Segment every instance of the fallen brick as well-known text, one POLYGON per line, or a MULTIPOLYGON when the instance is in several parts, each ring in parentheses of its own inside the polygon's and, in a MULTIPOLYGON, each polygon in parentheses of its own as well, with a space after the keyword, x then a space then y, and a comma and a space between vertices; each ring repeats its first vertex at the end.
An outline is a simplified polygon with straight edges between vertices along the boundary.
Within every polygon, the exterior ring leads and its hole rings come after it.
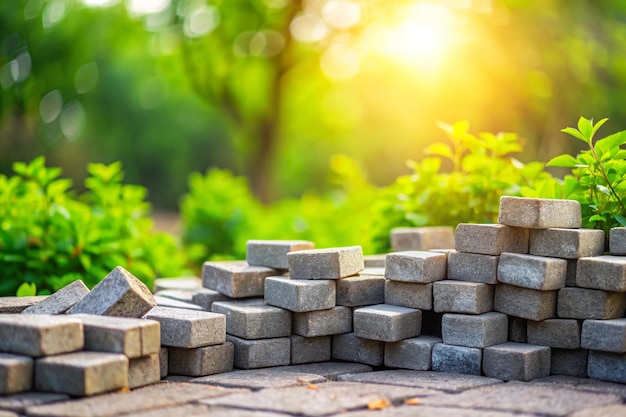
POLYGON ((21 314, 62 314, 72 307, 86 296, 89 292, 89 290, 85 284, 80 280, 77 280, 72 283, 60 289, 53 294, 39 302, 23 310, 21 314))

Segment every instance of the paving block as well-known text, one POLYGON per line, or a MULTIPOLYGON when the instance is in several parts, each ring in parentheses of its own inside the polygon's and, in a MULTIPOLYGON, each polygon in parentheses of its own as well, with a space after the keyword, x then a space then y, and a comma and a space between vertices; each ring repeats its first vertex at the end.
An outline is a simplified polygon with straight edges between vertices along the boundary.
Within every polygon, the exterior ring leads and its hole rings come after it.
POLYGON ((140 318, 156 305, 154 298, 148 287, 133 275, 122 267, 119 266, 115 268, 80 301, 67 311, 68 314, 92 314, 109 316, 130 317, 140 318))
POLYGON ((214 345, 224 343, 226 334, 226 319, 224 315, 216 313, 181 309, 176 309, 165 307, 156 307, 143 318, 160 322, 161 334, 161 344, 165 346, 189 348, 193 348, 214 345))
MULTIPOLYGON (((298 366, 283 366, 263 369, 235 370, 231 372, 192 379, 190 382, 194 384, 199 384, 212 385, 221 390, 225 388, 237 389, 238 392, 246 392, 263 390, 282 389, 290 387, 321 383, 327 382, 324 377, 311 372, 297 371, 291 369, 311 365, 300 365, 298 366)), ((241 409, 236 409, 240 413, 241 409)))
POLYGON ((499 379, 506 381, 530 381, 537 378, 546 377, 550 374, 550 348, 546 346, 538 346, 530 344, 509 342, 493 346, 486 347, 483 352, 483 370, 486 376, 499 379))
POLYGON ((386 254, 375 254, 373 255, 365 255, 363 256, 364 264, 365 269, 372 268, 383 268, 383 270, 385 266, 385 262, 386 254))
POLYGON ((366 275, 363 272, 355 276, 343 278, 336 281, 336 305, 341 306, 353 307, 367 305, 379 304, 384 302, 385 288, 385 280, 384 276, 366 275))
POLYGON ((292 330, 294 334, 307 337, 325 336, 352 332, 353 326, 353 322, 352 309, 344 306, 338 306, 328 309, 297 313, 293 313, 292 320, 293 325, 292 330))
POLYGON ((626 298, 623 293, 611 292, 583 288, 567 287, 558 291, 557 313, 560 318, 583 319, 610 319, 623 317, 626 310, 626 298))
POLYGON ((182 302, 190 304, 194 304, 193 301, 193 296, 196 290, 186 290, 170 289, 161 290, 154 293, 155 297, 160 297, 182 302))
POLYGON ((354 275, 358 273, 364 269, 363 255, 361 245, 335 248, 305 250, 292 252, 287 255, 289 268, 290 278, 295 279, 313 280, 320 279, 327 280, 334 279, 338 279, 354 275))
POLYGON ((500 312, 513 316, 523 318, 530 320, 539 321, 555 317, 556 311, 557 291, 543 291, 525 288, 504 284, 500 284, 496 286, 494 297, 494 310, 500 312))
POLYGON ((235 350, 233 343, 227 342, 222 344, 195 348, 168 348, 168 370, 169 374, 183 375, 197 377, 210 375, 232 371, 233 367, 235 350))
POLYGON ((361 373, 370 372, 374 369, 371 366, 363 364, 343 362, 328 361, 322 362, 276 367, 271 370, 275 372, 285 372, 289 374, 296 373, 313 374, 326 379, 326 381, 336 381, 342 376, 349 374, 355 375, 361 373))
POLYGON ((589 378, 626 384, 626 353, 617 353, 589 350, 588 363, 587 371, 589 378))
POLYGON ((529 253, 535 255, 558 258, 573 259, 603 255, 605 250, 605 236, 604 231, 596 229, 578 229, 551 228, 547 229, 535 229, 530 231, 529 244, 529 253))
POLYGON ((178 309, 183 309, 201 311, 205 310, 201 307, 192 303, 180 301, 169 297, 163 297, 159 295, 155 294, 154 298, 158 306, 162 307, 166 307, 178 309))
POLYGON ((48 296, 17 297, 16 297, 10 296, 12 297, 0 297, 0 314, 15 314, 20 313, 27 308, 36 304, 46 299, 48 296))
POLYGON ((169 359, 168 348, 163 346, 162 346, 159 351, 159 356, 160 376, 161 378, 165 378, 168 374, 169 370, 169 363, 168 365, 169 359))
POLYGON ((226 340, 234 345, 234 367, 241 369, 252 369, 288 365, 290 364, 290 351, 291 349, 289 337, 274 338, 268 339, 247 340, 234 336, 228 335, 226 340))
POLYGON ((334 308, 336 299, 336 284, 335 280, 298 280, 280 276, 282 277, 268 277, 265 284, 265 303, 294 312, 302 312, 334 308))
POLYGON ((71 352, 80 350, 84 347, 83 327, 82 322, 75 318, 64 316, 11 314, 2 314, 0 318, 0 352, 13 353, 36 357, 71 352))
POLYGON ((478 315, 471 315, 450 313, 444 314, 442 322, 442 338, 444 344, 477 348, 481 348, 506 342, 508 335, 508 317, 504 314, 493 312, 490 312, 478 315))
POLYGON ((421 331, 421 322, 422 314, 421 310, 385 304, 356 308, 353 313, 353 326, 355 335, 358 337, 386 342, 394 342, 403 339, 414 337, 419 335, 421 331))
POLYGON ((534 229, 561 228, 580 228, 582 223, 581 206, 579 202, 575 200, 553 199, 530 198, 506 196, 502 196, 500 200, 498 223, 504 225, 534 229))
POLYGON ((0 395, 11 394, 30 390, 32 386, 32 382, 34 373, 34 362, 31 357, 6 353, 0 353, 0 395))
POLYGON ((528 320, 521 318, 512 316, 508 316, 508 341, 522 343, 527 343, 527 328, 528 320))
POLYGON ((433 283, 419 283, 390 280, 386 280, 384 287, 384 303, 387 304, 424 310, 431 310, 433 305, 433 283))
MULTIPOLYGON (((373 276, 384 277, 385 271, 385 267, 365 267, 361 272, 356 275, 357 276, 373 276)), ((345 277, 347 278, 342 278, 344 279, 349 278, 351 277, 345 277)), ((386 254, 385 257, 386 259, 386 254)))
POLYGON ((178 277, 162 278, 158 278, 154 280, 154 293, 162 290, 173 290, 194 291, 202 288, 202 281, 200 278, 193 276, 186 277, 178 277))
POLYGON ((137 358, 129 359, 128 372, 128 387, 132 389, 156 383, 160 381, 160 361, 158 352, 149 355, 143 356, 137 358))
POLYGON ((332 358, 335 359, 350 362, 354 362, 374 366, 379 366, 384 364, 384 350, 385 344, 384 342, 357 337, 354 333, 344 333, 346 334, 334 335, 332 338, 332 358))
POLYGON ((520 253, 528 253, 529 235, 528 229, 516 227, 511 227, 499 224, 480 224, 460 223, 455 230, 455 249, 460 252, 466 252, 497 256, 503 252, 520 253))
POLYGON ((626 292, 626 257, 606 255, 602 256, 583 258, 579 259, 577 264, 576 281, 577 286, 585 288, 597 289, 616 292, 626 292))
POLYGON ((588 349, 571 349, 551 348, 551 354, 550 375, 564 375, 587 378, 588 349))
POLYGON ((258 297, 263 296, 265 279, 270 276, 279 275, 275 269, 258 266, 250 266, 246 261, 220 261, 216 262, 204 262, 202 271, 203 287, 217 291, 222 294, 232 298, 258 297))
POLYGON ((454 228, 446 226, 430 226, 426 227, 400 227, 392 229, 390 235, 391 247, 392 251, 428 251, 434 249, 446 249, 454 247, 454 228))
POLYGON ((290 338, 291 348, 291 352, 290 356, 292 365, 299 364, 330 361, 331 357, 331 336, 307 337, 296 335, 291 335, 290 338))
POLYGON ((446 254, 427 251, 407 251, 388 254, 386 258, 385 277, 392 280, 408 282, 423 283, 429 283, 445 279, 446 278, 447 258, 446 254))
POLYGON ((498 265, 498 281, 502 283, 513 285, 520 287, 544 291, 551 290, 557 290, 565 286, 567 267, 567 261, 563 259, 543 257, 534 255, 510 253, 502 253, 498 265))
POLYGON ((581 342, 582 348, 601 351, 619 353, 626 353, 626 318, 606 320, 584 320, 582 327, 582 338, 581 342))
POLYGON ((127 357, 121 354, 93 352, 76 352, 37 359, 35 365, 35 386, 37 390, 65 393, 76 396, 89 396, 119 389, 126 387, 128 383, 128 375, 129 361, 127 357))
POLYGON ((534 345, 548 346, 552 348, 577 349, 581 347, 581 324, 578 320, 570 319, 549 319, 542 321, 528 321, 527 328, 527 342, 534 345))
POLYGON ((314 242, 302 240, 247 240, 246 260, 249 265, 257 266, 261 266, 278 269, 288 269, 289 266, 287 256, 288 252, 303 250, 310 250, 315 248, 314 242))
POLYGON ((609 238, 609 251, 611 255, 617 256, 621 256, 626 255, 626 227, 616 227, 610 229, 609 238))
POLYGON ((157 321, 141 319, 80 314, 72 315, 83 323, 84 333, 84 350, 114 353, 121 353, 130 358, 136 358, 152 354, 158 353, 161 345, 160 325, 157 321))
POLYGON ((226 316, 226 333, 246 339, 255 339, 285 337, 290 335, 292 325, 291 312, 283 309, 265 304, 263 299, 250 299, 244 300, 213 303, 212 311, 226 316))
POLYGON ((72 283, 60 289, 53 294, 39 302, 23 310, 21 314, 62 314, 72 307, 86 296, 89 292, 89 290, 82 280, 77 280, 72 283))
POLYGON ((489 284, 470 282, 447 280, 433 283, 433 307, 436 312, 450 312, 474 314, 479 314, 492 311, 493 307, 494 290, 494 286, 489 284))
POLYGON ((497 284, 497 269, 499 260, 499 256, 479 254, 464 252, 452 251, 448 256, 447 278, 453 280, 475 282, 489 284, 497 284))
POLYGON ((415 370, 426 371, 432 369, 432 349, 435 344, 442 342, 442 339, 434 336, 423 335, 416 337, 402 340, 395 342, 386 343, 384 351, 384 365, 388 367, 410 369, 415 370))
POLYGON ((235 300, 231 297, 229 297, 218 292, 207 288, 203 288, 195 291, 192 296, 192 303, 200 306, 203 310, 207 311, 211 311, 212 305, 214 302, 223 301, 230 301, 235 300))
POLYGON ((471 375, 481 375, 482 349, 454 345, 450 345, 443 343, 438 343, 433 346, 432 353, 432 369, 438 372, 457 373, 471 375))

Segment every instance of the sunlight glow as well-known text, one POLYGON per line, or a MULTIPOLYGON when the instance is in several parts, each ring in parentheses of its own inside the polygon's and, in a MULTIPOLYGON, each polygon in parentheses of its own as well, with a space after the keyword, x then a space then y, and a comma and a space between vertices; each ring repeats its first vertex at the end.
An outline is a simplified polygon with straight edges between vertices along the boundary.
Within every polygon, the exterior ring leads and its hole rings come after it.
POLYGON ((163 11, 170 6, 171 0, 129 0, 127 3, 127 8, 129 12, 133 15, 141 15, 148 14, 159 13, 163 11))

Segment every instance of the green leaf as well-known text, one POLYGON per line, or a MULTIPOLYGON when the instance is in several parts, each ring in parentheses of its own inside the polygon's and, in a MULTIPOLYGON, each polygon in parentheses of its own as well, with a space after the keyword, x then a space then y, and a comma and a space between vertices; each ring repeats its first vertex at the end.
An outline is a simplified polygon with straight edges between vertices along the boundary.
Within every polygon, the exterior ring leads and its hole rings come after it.
POLYGON ((593 123, 592 119, 587 119, 581 116, 579 119, 578 124, 578 130, 584 137, 588 139, 589 143, 591 141, 593 129, 593 123))
POLYGON ((551 159, 546 165, 547 166, 573 168, 577 166, 578 162, 575 158, 568 154, 563 154, 551 159))
POLYGON ((566 128, 561 130, 561 132, 566 133, 590 145, 590 141, 582 134, 577 130, 573 128, 569 127, 566 128))
POLYGON ((451 148, 449 145, 442 143, 435 143, 424 149, 425 154, 430 155, 436 155, 448 158, 449 159, 453 159, 453 153, 451 148))
POLYGON ((590 136, 590 138, 592 138, 602 125, 607 121, 608 121, 608 118, 604 118, 600 120, 594 125, 590 136))
POLYGON ((597 215, 593 215, 589 218, 589 222, 605 222, 606 220, 603 216, 596 214, 597 215))
POLYGON ((597 141, 594 147, 596 149, 596 153, 600 148, 604 151, 617 147, 626 143, 626 130, 624 131, 617 132, 604 138, 597 141))
POLYGON ((16 296, 20 297, 35 296, 37 293, 37 288, 35 283, 31 283, 25 282, 18 287, 16 294, 16 296))
POLYGON ((623 216, 619 214, 615 214, 614 217, 618 222, 621 226, 626 227, 626 217, 623 216))

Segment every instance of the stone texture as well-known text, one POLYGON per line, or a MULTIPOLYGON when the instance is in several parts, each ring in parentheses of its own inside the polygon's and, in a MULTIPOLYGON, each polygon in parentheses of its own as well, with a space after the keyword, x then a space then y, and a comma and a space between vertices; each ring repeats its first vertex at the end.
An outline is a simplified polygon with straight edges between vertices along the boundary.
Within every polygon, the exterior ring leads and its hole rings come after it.
POLYGON ((60 289, 53 294, 39 302, 23 310, 22 314, 62 314, 81 300, 89 293, 89 289, 81 280, 77 280, 72 283, 60 289))
POLYGON ((609 238, 609 251, 611 255, 617 256, 621 256, 626 255, 626 227, 616 227, 610 229, 609 238))
POLYGON ((529 198, 506 196, 502 196, 500 200, 498 223, 504 225, 534 229, 561 228, 580 228, 582 223, 581 206, 579 202, 575 200, 551 199, 529 198))
POLYGON ((530 381, 534 379, 548 376, 550 373, 550 348, 545 346, 539 346, 528 344, 510 342, 487 347, 483 350, 483 372, 489 377, 500 379, 506 381, 530 381))
POLYGON ((454 251, 448 254, 448 260, 447 279, 454 280, 474 282, 489 284, 497 284, 497 269, 499 260, 499 256, 454 251))
POLYGON ((384 302, 385 280, 384 276, 365 275, 362 273, 353 277, 347 277, 336 281, 336 305, 341 306, 353 307, 366 305, 379 304, 384 302))
POLYGON ((563 259, 551 258, 525 254, 507 253, 502 253, 499 261, 497 273, 499 282, 525 288, 547 291, 548 290, 556 290, 565 286, 567 266, 567 261, 563 259))
POLYGON ((190 376, 197 377, 210 375, 232 371, 234 360, 234 348, 233 343, 222 343, 224 344, 189 349, 187 348, 168 348, 168 369, 170 374, 190 376))
POLYGON ((203 287, 217 291, 222 294, 232 298, 258 297, 264 295, 264 285, 266 277, 277 275, 276 269, 258 266, 250 266, 246 261, 221 261, 217 262, 204 262, 202 271, 203 287))
POLYGON ((252 369, 286 365, 290 365, 290 339, 287 337, 267 339, 248 340, 228 335, 226 340, 234 345, 234 367, 242 369, 252 369))
POLYGON ((508 317, 504 314, 493 312, 490 312, 478 315, 454 314, 455 313, 444 314, 442 324, 442 339, 445 344, 476 348, 481 348, 506 342, 508 335, 508 317))
POLYGON ((272 368, 272 371, 279 371, 314 374, 323 377, 328 380, 337 380, 342 375, 363 373, 373 371, 372 367, 364 364, 355 363, 339 362, 327 361, 329 362, 324 362, 304 364, 284 366, 272 368))
POLYGON ((201 307, 204 311, 211 311, 212 306, 214 302, 223 301, 231 301, 235 299, 229 297, 218 292, 207 288, 203 288, 195 291, 192 296, 192 302, 197 305, 201 307))
POLYGON ((471 282, 445 280, 433 283, 433 307, 436 312, 450 312, 474 314, 479 314, 491 311, 493 309, 494 287, 493 285, 471 282))
POLYGON ((605 290, 603 291, 626 292, 626 257, 606 255, 602 256, 583 258, 579 259, 577 264, 576 283, 578 287, 605 290))
POLYGON ((450 345, 443 343, 438 343, 433 346, 432 357, 432 367, 433 371, 465 374, 470 375, 481 375, 482 349, 460 346, 450 345))
POLYGON ((376 254, 372 255, 364 255, 363 257, 365 269, 372 268, 383 268, 383 270, 385 266, 385 262, 386 254, 376 254))
POLYGON ((289 370, 295 366, 283 366, 263 369, 237 370, 231 372, 192 379, 192 383, 211 385, 230 388, 244 388, 254 390, 258 390, 270 388, 283 388, 313 384, 322 383, 326 382, 326 378, 317 374, 289 370))
POLYGON ((161 307, 165 307, 179 309, 193 310, 200 311, 205 311, 202 307, 192 303, 180 301, 173 298, 160 296, 155 294, 154 299, 157 304, 157 306, 161 307))
POLYGON ((623 293, 609 292, 582 288, 566 287, 558 291, 557 313, 560 318, 583 319, 610 319, 623 317, 626 310, 626 298, 623 293))
POLYGON ((128 370, 128 387, 132 389, 156 383, 160 381, 160 361, 158 352, 153 354, 131 359, 129 359, 128 370))
POLYGON ((159 351, 160 378, 163 378, 167 376, 169 371, 169 357, 168 348, 166 347, 161 347, 159 351))
POLYGON ((571 349, 551 348, 551 352, 550 375, 566 375, 587 378, 588 349, 571 349))
POLYGON ((455 233, 455 249, 460 252, 467 252, 494 256, 499 255, 503 252, 520 253, 528 253, 529 235, 528 229, 507 226, 499 224, 478 224, 462 223, 457 226, 455 233))
POLYGON ((28 407, 68 400, 69 396, 65 394, 55 393, 47 393, 34 391, 30 391, 6 396, 0 396, 0 410, 10 410, 19 413, 24 414, 24 410, 28 407))
POLYGON ((6 353, 0 353, 0 395, 11 394, 30 390, 32 385, 34 363, 31 357, 6 353))
POLYGON ((357 337, 388 342, 394 342, 403 339, 414 337, 419 335, 421 331, 421 311, 417 309, 413 309, 385 304, 378 304, 380 305, 356 308, 353 313, 353 324, 354 332, 357 337))
POLYGON ((519 317, 509 316, 508 319, 508 340, 514 342, 523 343, 527 343, 527 328, 528 320, 519 317))
POLYGON ((302 312, 327 309, 335 307, 336 293, 336 284, 334 280, 298 280, 287 277, 271 277, 266 279, 265 288, 265 303, 294 312, 302 312))
POLYGON ((331 336, 305 337, 297 335, 290 335, 291 350, 290 359, 291 364, 299 364, 329 361, 331 358, 331 336))
POLYGON ((200 311, 196 311, 163 307, 156 307, 147 314, 144 318, 160 322, 161 334, 161 344, 165 346, 188 348, 194 348, 224 343, 226 334, 226 319, 224 315, 215 313, 200 311))
POLYGON ((332 343, 332 358, 350 362, 356 362, 373 366, 379 366, 383 364, 384 360, 384 342, 356 337, 355 333, 348 333, 333 336, 332 343))
POLYGON ((442 339, 438 337, 425 335, 406 339, 395 342, 386 343, 384 351, 384 365, 388 367, 426 371, 432 369, 432 363, 431 359, 433 346, 437 343, 441 343, 442 339))
POLYGON ((289 266, 287 256, 288 252, 303 250, 313 250, 315 246, 313 242, 301 240, 247 240, 246 260, 249 265, 257 266, 261 266, 278 269, 287 269, 289 266))
POLYGON ((212 308, 213 312, 226 315, 226 333, 246 339, 255 339, 285 337, 291 335, 291 313, 286 310, 268 305, 264 303, 263 299, 251 299, 247 300, 224 302, 214 302, 212 308))
POLYGON ((32 296, 30 297, 0 297, 0 314, 16 314, 20 313, 27 308, 32 306, 46 299, 49 296, 32 296))
POLYGON ((607 406, 590 408, 583 410, 578 411, 570 415, 570 417, 621 417, 626 415, 626 405, 609 405, 607 406))
POLYGON ((312 337, 332 335, 352 332, 353 325, 352 309, 342 306, 337 306, 329 309, 298 313, 293 313, 292 319, 293 325, 292 329, 294 334, 307 337, 312 337))
POLYGON ((590 350, 588 358, 588 366, 587 371, 589 378, 590 378, 626 384, 626 353, 615 353, 590 350))
POLYGON ((559 375, 553 375, 548 377, 539 379, 532 382, 533 385, 541 385, 546 389, 551 389, 554 387, 571 389, 583 392, 587 392, 603 394, 613 394, 626 400, 626 385, 612 382, 602 381, 596 379, 559 375))
POLYGON ((10 314, 2 314, 0 318, 0 352, 13 353, 36 357, 51 355, 75 351, 82 349, 84 345, 83 330, 82 322, 75 318, 63 316, 10 314))
POLYGON ((202 288, 202 281, 200 278, 193 276, 187 277, 178 277, 162 278, 158 278, 154 280, 154 292, 165 290, 173 290, 194 291, 202 288))
POLYGON ((530 231, 529 244, 529 253, 535 255, 558 258, 571 259, 577 259, 585 257, 599 256, 604 254, 605 244, 605 236, 604 231, 596 229, 575 229, 551 228, 549 229, 535 229, 530 231))
POLYGON ((494 298, 494 310, 500 312, 513 316, 523 318, 530 320, 539 321, 555 317, 556 313, 556 307, 557 291, 543 291, 525 288, 504 284, 500 284, 496 286, 494 298))
MULTIPOLYGON (((393 409, 380 411, 381 415, 397 417, 538 417, 535 415, 520 413, 494 411, 476 410, 464 409, 456 407, 434 407, 421 405, 417 406, 409 402, 409 403, 393 409)), ((370 417, 375 414, 371 411, 359 411, 346 414, 342 414, 341 417, 370 417)))
POLYGON ((606 320, 584 320, 582 327, 582 338, 581 342, 582 348, 601 351, 619 353, 626 353, 626 318, 606 320))
POLYGON ((307 280, 318 279, 328 280, 333 279, 338 279, 354 275, 358 273, 364 269, 363 255, 361 246, 350 246, 346 247, 321 249, 315 249, 292 252, 287 255, 290 275, 291 279, 303 279, 307 280))
POLYGON ((428 251, 434 249, 448 249, 454 247, 454 228, 446 226, 431 226, 429 227, 400 227, 392 229, 390 235, 391 250, 395 252, 398 251, 428 251))
POLYGON ((575 349, 580 348, 581 338, 581 325, 578 320, 570 319, 548 319, 540 322, 534 321, 528 321, 527 328, 527 339, 528 343, 536 345, 547 346, 552 348, 575 349))
POLYGON ((193 304, 193 294, 198 290, 189 290, 169 289, 161 290, 154 293, 155 297, 161 297, 181 302, 189 304, 193 304))
POLYGON ((386 260, 385 277, 392 280, 399 281, 421 283, 429 283, 445 279, 446 278, 447 256, 442 253, 423 251, 407 251, 388 254, 386 260))
POLYGON ((390 280, 386 280, 384 287, 384 303, 387 304, 430 311, 433 307, 433 283, 419 283, 390 280))

